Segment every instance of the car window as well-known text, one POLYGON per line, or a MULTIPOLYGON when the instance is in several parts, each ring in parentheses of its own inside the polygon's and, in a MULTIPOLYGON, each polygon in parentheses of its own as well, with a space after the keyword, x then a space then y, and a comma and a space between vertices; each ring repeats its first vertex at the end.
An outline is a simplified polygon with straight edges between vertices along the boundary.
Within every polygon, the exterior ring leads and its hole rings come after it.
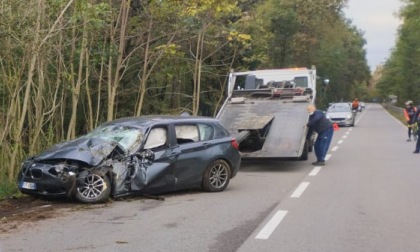
POLYGON ((204 124, 200 124, 198 125, 199 129, 200 137, 200 141, 204 141, 212 139, 213 134, 213 130, 214 131, 212 126, 204 124))
POLYGON ((82 137, 85 138, 99 138, 108 141, 116 142, 122 146, 126 150, 132 150, 139 147, 142 142, 144 138, 144 133, 139 129, 134 128, 126 126, 118 125, 104 125, 100 126, 91 132, 82 137))
POLYGON ((225 137, 229 134, 224 128, 219 125, 215 125, 214 130, 215 130, 214 135, 214 139, 225 137))
POLYGON ((176 125, 175 128, 177 143, 179 144, 183 144, 188 143, 195 142, 199 141, 199 131, 197 125, 176 125))
POLYGON ((158 128, 153 128, 150 132, 146 141, 145 146, 144 144, 144 149, 157 149, 166 148, 167 146, 167 132, 166 128, 160 127, 158 128))
POLYGON ((351 108, 349 104, 334 104, 329 107, 327 112, 347 112, 351 111, 351 108))

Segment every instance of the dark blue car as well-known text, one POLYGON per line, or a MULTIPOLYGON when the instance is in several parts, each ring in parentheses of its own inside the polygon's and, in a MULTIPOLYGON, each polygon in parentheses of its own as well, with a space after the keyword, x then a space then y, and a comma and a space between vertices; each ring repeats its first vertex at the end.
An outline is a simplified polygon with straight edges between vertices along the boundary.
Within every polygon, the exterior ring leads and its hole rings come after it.
POLYGON ((241 157, 236 140, 230 136, 226 129, 216 119, 204 117, 184 116, 145 116, 139 117, 124 118, 105 123, 88 134, 73 140, 59 144, 50 149, 30 158, 23 162, 21 171, 18 176, 19 188, 22 193, 49 197, 56 196, 73 197, 84 203, 94 203, 106 201, 110 196, 116 197, 133 194, 156 194, 172 191, 194 188, 201 188, 206 191, 213 192, 223 191, 228 185, 230 180, 237 174, 241 161, 241 157))

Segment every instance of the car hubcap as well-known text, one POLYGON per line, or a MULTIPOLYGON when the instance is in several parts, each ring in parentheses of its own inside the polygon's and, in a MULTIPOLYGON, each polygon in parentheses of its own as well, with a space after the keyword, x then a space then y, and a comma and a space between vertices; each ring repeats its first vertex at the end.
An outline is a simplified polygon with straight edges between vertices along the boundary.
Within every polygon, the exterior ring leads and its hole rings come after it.
POLYGON ((96 174, 89 174, 81 183, 78 189, 79 192, 81 196, 87 199, 93 199, 99 197, 104 190, 105 192, 106 186, 106 185, 102 177, 96 174))
POLYGON ((212 186, 216 188, 220 188, 224 186, 228 178, 228 172, 227 168, 223 165, 222 164, 218 164, 214 166, 213 166, 210 172, 210 182, 212 186))

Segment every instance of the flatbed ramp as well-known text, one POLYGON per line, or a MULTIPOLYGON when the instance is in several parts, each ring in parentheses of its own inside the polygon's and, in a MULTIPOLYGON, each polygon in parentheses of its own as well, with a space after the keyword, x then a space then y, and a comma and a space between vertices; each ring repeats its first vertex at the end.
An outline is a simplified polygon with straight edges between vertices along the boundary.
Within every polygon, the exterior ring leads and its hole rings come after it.
POLYGON ((261 99, 246 99, 242 102, 226 102, 217 117, 220 121, 237 140, 240 144, 240 149, 244 158, 300 158, 304 152, 307 128, 306 125, 308 118, 307 107, 310 102, 294 102, 291 100, 271 99, 273 100, 261 99))

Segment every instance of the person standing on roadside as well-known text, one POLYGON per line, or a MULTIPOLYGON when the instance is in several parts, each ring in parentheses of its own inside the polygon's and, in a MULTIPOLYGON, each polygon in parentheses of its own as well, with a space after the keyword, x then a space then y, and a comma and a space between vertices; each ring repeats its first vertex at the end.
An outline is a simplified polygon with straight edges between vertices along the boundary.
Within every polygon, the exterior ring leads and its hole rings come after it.
POLYGON ((325 114, 321 111, 316 109, 315 105, 308 105, 307 109, 309 116, 308 122, 306 126, 308 127, 308 136, 311 136, 313 131, 314 131, 318 134, 314 145, 314 149, 317 161, 312 163, 314 165, 321 165, 319 166, 325 165, 325 158, 329 148, 333 135, 334 129, 333 131, 333 126, 330 120, 326 118, 325 114))
MULTIPOLYGON (((415 123, 419 124, 420 123, 419 119, 420 111, 420 105, 416 107, 415 106, 416 111, 410 122, 411 125, 414 125, 415 123)), ((419 153, 420 153, 420 130, 418 130, 417 133, 417 138, 415 150, 412 152, 416 154, 419 153)))
POLYGON ((413 106, 413 102, 412 101, 408 101, 405 103, 406 107, 404 110, 404 115, 407 122, 408 132, 408 137, 407 142, 411 141, 412 132, 413 124, 412 125, 413 118, 415 115, 417 111, 416 107, 413 106))

